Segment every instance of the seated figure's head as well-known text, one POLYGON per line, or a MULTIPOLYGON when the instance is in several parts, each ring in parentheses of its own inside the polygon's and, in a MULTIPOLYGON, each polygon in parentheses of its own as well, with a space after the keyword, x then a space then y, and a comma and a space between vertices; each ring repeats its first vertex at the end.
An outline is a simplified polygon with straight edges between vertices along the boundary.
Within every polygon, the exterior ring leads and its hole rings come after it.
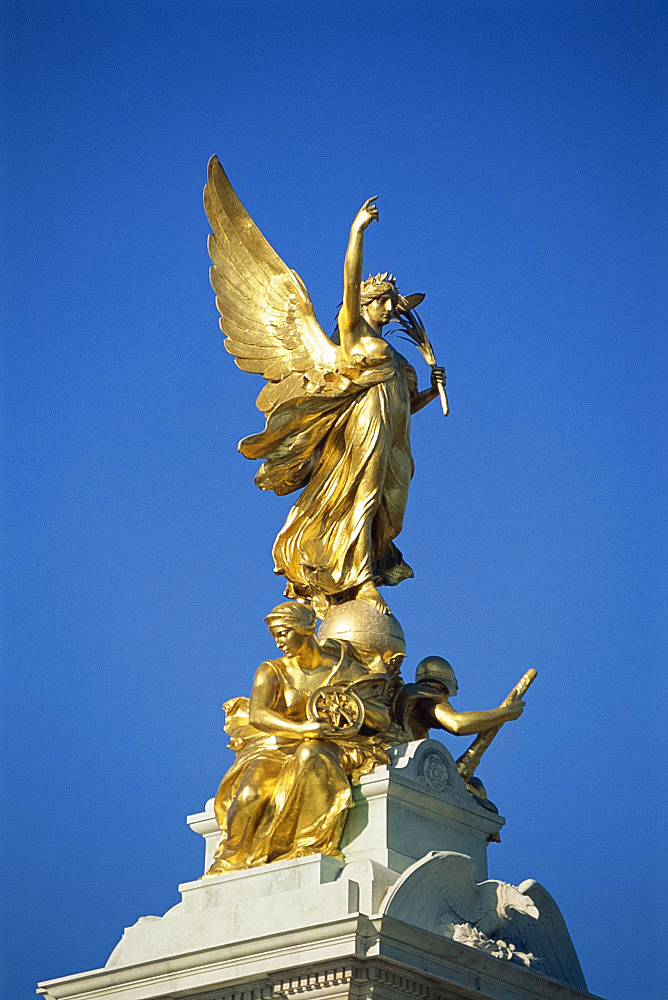
POLYGON ((265 622, 279 649, 287 655, 295 655, 303 647, 305 640, 314 635, 316 626, 316 615, 312 608, 305 604, 297 602, 286 602, 277 606, 265 616, 265 622))
POLYGON ((419 663, 416 669, 416 681, 436 682, 444 686, 449 696, 454 696, 458 690, 458 685, 453 668, 447 660, 439 656, 433 655, 425 658, 419 663))

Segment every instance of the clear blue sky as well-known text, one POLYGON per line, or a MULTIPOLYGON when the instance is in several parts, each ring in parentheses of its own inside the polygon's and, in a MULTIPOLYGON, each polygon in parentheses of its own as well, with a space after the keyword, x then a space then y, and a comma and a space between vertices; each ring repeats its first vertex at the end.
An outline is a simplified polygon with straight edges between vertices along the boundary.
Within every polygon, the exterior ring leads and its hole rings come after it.
POLYGON ((413 421, 415 476, 401 545, 417 577, 388 593, 410 641, 406 673, 428 652, 447 656, 460 676, 459 708, 493 706, 530 665, 540 670, 523 718, 500 733, 480 773, 507 822, 502 844, 490 847, 490 874, 513 882, 534 876, 552 892, 564 912, 591 990, 611 1000, 658 1000, 658 871, 660 647, 659 395, 665 383, 659 240, 665 217, 665 154, 659 142, 666 30, 661 3, 636 2, 275 2, 32 2, 3 2, 3 236, 6 738, 10 752, 4 780, 5 895, 7 1000, 30 998, 35 981, 102 966, 125 926, 177 902, 177 885, 201 873, 202 846, 183 821, 212 795, 230 759, 221 731, 221 702, 248 691, 255 666, 273 651, 261 618, 281 597, 269 549, 289 503, 254 489, 253 466, 235 452, 237 439, 262 427, 253 403, 260 381, 237 370, 222 349, 208 277, 201 193, 208 156, 216 152, 249 210, 282 256, 305 279, 324 329, 333 327, 348 227, 363 199, 379 194, 380 223, 367 233, 367 270, 393 270, 405 292, 426 291, 422 314, 447 375, 452 414, 446 422, 434 404, 413 421))

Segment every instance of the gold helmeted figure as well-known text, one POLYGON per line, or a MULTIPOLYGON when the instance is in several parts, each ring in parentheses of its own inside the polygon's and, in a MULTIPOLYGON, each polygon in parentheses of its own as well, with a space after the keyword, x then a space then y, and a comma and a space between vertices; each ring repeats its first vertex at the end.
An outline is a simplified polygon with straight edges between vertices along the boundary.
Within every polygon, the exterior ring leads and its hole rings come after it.
POLYGON ((226 347, 242 370, 262 374, 267 381, 256 402, 267 417, 265 431, 242 440, 238 448, 247 458, 264 460, 254 479, 259 488, 283 495, 303 488, 273 546, 274 572, 287 578, 286 596, 311 601, 321 618, 332 603, 363 598, 384 612, 389 610, 377 587, 396 584, 414 575, 394 542, 401 531, 413 466, 409 441, 410 417, 443 392, 444 372, 433 363, 430 387, 419 392, 414 367, 383 338, 383 329, 391 320, 405 318, 402 328, 418 343, 412 310, 424 295, 401 296, 393 276, 384 273, 362 281, 364 230, 379 217, 374 197, 365 202, 353 221, 344 263, 343 300, 338 319, 339 344, 335 344, 319 327, 304 283, 280 258, 259 231, 234 192, 216 157, 211 160, 203 201, 213 232, 209 239, 211 275, 226 347))
POLYGON ((428 737, 431 728, 440 729, 457 736, 476 734, 476 738, 464 754, 456 760, 457 768, 469 792, 486 804, 487 795, 481 781, 473 776, 483 755, 505 722, 519 718, 525 707, 522 697, 538 673, 533 668, 527 671, 497 709, 460 712, 453 708, 449 700, 458 693, 458 684, 452 665, 441 656, 428 656, 417 665, 415 683, 402 685, 394 702, 393 711, 398 722, 406 731, 410 739, 423 739, 428 737))
POLYGON ((409 437, 411 416, 439 396, 444 416, 449 412, 444 376, 416 309, 424 295, 400 295, 395 278, 386 272, 362 281, 364 231, 379 217, 374 198, 367 199, 353 220, 344 262, 343 295, 335 338, 329 339, 317 323, 305 285, 269 245, 235 194, 216 157, 211 158, 203 201, 213 232, 209 239, 211 278, 226 346, 240 369, 260 374, 267 380, 256 402, 267 418, 264 432, 242 439, 238 448, 246 458, 264 460, 254 479, 258 487, 283 495, 302 489, 273 545, 274 570, 287 579, 285 595, 296 600, 278 606, 264 619, 283 656, 263 662, 255 673, 250 698, 238 697, 225 702, 225 725, 236 760, 223 778, 215 800, 215 814, 221 833, 208 876, 317 853, 341 857, 340 843, 352 796, 351 783, 387 760, 388 747, 428 735, 431 726, 457 733, 482 733, 460 761, 470 792, 484 799, 472 771, 501 724, 522 714, 526 676, 497 710, 457 713, 448 702, 457 685, 448 662, 431 656, 420 665, 415 685, 402 685, 399 666, 406 652, 403 632, 377 588, 398 583, 414 574, 394 542, 402 527, 413 466, 409 437), (394 320, 431 368, 431 386, 419 392, 414 367, 383 338, 383 329, 394 320), (316 618, 324 619, 317 638, 316 618))
MULTIPOLYGON (((522 713, 524 705, 518 685, 497 709, 461 712, 453 708, 449 700, 458 693, 458 683, 453 669, 447 660, 439 656, 428 656, 417 665, 415 683, 404 685, 398 695, 395 706, 395 712, 411 739, 428 738, 430 728, 442 729, 454 735, 466 735, 488 733, 496 733, 503 723, 518 718, 522 713)), ((466 777, 472 777, 474 769, 466 777)))

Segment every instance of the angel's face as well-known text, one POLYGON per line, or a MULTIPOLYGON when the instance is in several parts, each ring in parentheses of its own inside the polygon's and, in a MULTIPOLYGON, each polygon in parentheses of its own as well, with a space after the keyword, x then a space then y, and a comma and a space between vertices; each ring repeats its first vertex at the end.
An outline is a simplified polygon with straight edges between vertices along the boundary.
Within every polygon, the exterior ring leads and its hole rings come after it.
POLYGON ((373 299, 365 306, 366 315, 373 326, 380 328, 389 323, 394 316, 396 304, 392 295, 388 294, 379 298, 373 299))

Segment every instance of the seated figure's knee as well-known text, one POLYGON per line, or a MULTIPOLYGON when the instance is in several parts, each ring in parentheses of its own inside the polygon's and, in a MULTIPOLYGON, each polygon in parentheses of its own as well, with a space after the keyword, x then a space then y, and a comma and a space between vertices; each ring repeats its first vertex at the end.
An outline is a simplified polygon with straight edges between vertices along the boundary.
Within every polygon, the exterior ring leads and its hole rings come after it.
POLYGON ((243 806, 248 806, 253 804, 260 798, 260 794, 256 787, 251 783, 247 783, 240 788, 236 796, 236 802, 243 806))
POLYGON ((310 740, 301 744, 296 751, 296 755, 297 761, 300 766, 308 766, 321 760, 324 756, 328 756, 325 745, 321 742, 317 740, 310 740))

